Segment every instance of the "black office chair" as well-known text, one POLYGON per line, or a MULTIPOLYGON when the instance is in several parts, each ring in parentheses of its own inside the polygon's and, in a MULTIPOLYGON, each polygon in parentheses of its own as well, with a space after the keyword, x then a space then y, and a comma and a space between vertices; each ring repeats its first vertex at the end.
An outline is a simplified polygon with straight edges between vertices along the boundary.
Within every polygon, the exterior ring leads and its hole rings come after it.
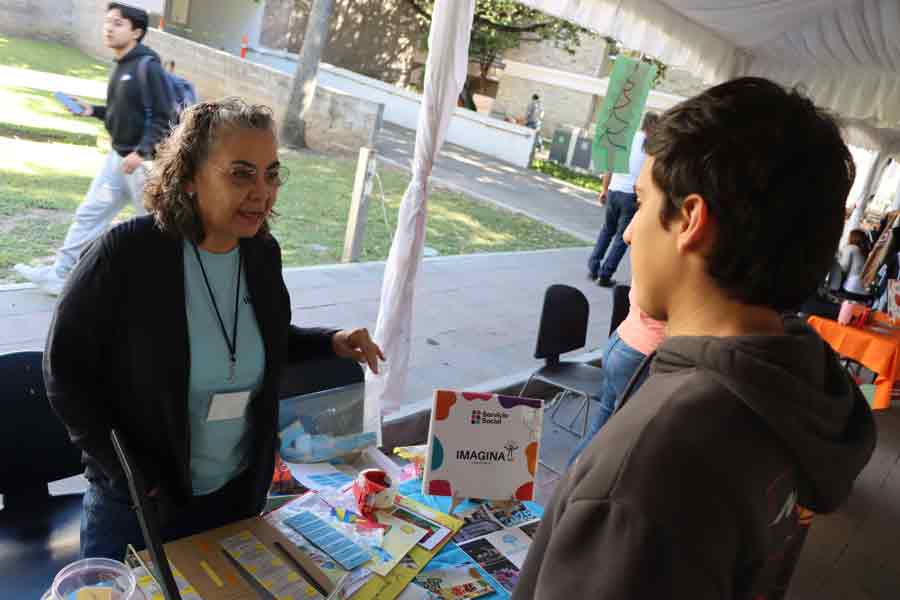
POLYGON ((620 324, 624 321, 628 314, 630 309, 630 301, 629 296, 631 288, 626 285, 616 285, 613 290, 613 304, 609 332, 610 337, 617 330, 620 324))
POLYGON ((0 512, 0 579, 3 583, 3 596, 13 598, 38 598, 47 590, 58 571, 78 558, 82 494, 49 496, 47 483, 75 475, 83 471, 80 451, 72 445, 64 428, 51 408, 46 397, 41 364, 42 352, 21 352, 0 356, 0 393, 5 415, 0 426, 0 492, 3 496, 4 508, 0 512))
POLYGON ((575 436, 583 438, 587 431, 590 396, 596 394, 602 380, 602 369, 584 363, 560 360, 560 355, 583 347, 586 342, 589 312, 589 303, 581 291, 571 286, 556 284, 546 289, 534 357, 545 360, 545 364, 531 375, 519 394, 525 396, 528 387, 534 381, 541 381, 562 390, 544 408, 553 410, 550 414, 551 422, 575 436), (556 416, 564 401, 570 394, 581 398, 577 412, 568 425, 557 422, 556 416), (573 427, 580 417, 582 421, 580 433, 573 427))

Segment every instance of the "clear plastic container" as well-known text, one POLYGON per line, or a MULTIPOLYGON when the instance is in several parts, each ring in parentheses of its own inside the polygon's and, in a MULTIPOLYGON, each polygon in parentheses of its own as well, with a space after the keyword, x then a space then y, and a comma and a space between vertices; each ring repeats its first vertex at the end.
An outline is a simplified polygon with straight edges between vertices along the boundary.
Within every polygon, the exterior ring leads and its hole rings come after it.
POLYGON ((55 577, 51 588, 45 596, 43 600, 75 600, 84 589, 98 588, 98 593, 94 597, 112 600, 143 600, 143 595, 137 589, 136 580, 131 570, 124 564, 118 561, 102 558, 90 558, 77 561, 63 568, 55 577))

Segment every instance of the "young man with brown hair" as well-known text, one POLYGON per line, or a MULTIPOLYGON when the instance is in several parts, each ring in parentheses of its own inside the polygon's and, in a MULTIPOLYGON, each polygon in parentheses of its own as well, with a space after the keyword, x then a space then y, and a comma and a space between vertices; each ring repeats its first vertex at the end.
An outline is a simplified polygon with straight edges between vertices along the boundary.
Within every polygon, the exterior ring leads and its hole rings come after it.
POLYGON ((68 275, 86 246, 105 232, 118 213, 130 203, 138 215, 145 214, 142 196, 146 174, 144 163, 152 158, 155 147, 168 132, 172 115, 170 97, 164 79, 164 71, 157 54, 141 43, 147 32, 148 16, 147 11, 117 2, 110 2, 103 24, 104 43, 113 53, 116 65, 110 78, 106 106, 96 106, 77 100, 82 109, 78 116, 98 118, 103 121, 111 139, 112 147, 101 170, 93 180, 84 200, 77 209, 62 246, 57 252, 52 265, 38 267, 18 264, 13 267, 16 272, 49 294, 58 296, 68 275), (140 65, 146 56, 146 90, 142 90, 140 65), (152 100, 149 109, 144 104, 144 94, 152 100))
POLYGON ((743 78, 721 84, 667 111, 646 139, 647 158, 637 182, 638 211, 624 235, 631 248, 636 303, 652 318, 667 321, 667 339, 643 366, 651 375, 637 391, 626 390, 621 406, 559 484, 523 568, 512 600, 712 599, 773 600, 784 598, 805 536, 808 512, 827 513, 839 508, 875 447, 876 432, 870 409, 831 349, 802 322, 781 316, 811 295, 829 268, 842 233, 844 202, 854 177, 854 164, 835 121, 798 93, 761 78, 743 78))

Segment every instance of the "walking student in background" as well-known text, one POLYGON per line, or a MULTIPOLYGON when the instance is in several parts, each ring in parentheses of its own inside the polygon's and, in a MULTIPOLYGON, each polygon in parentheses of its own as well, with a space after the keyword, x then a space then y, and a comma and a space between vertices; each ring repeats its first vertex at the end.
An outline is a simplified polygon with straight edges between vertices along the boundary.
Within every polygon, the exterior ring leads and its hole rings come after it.
POLYGON ((598 197, 598 203, 602 206, 606 205, 606 216, 604 224, 588 263, 589 272, 588 277, 599 285, 605 287, 612 287, 615 283, 612 278, 627 250, 626 244, 623 240, 623 234, 636 212, 636 205, 635 183, 646 158, 643 147, 647 134, 659 118, 656 113, 647 113, 644 117, 641 128, 635 135, 632 142, 629 160, 629 170, 627 174, 617 173, 604 175, 604 189, 598 197))
POLYGON ((131 202, 139 216, 145 214, 142 197, 146 174, 145 161, 152 159, 155 146, 167 134, 173 115, 158 54, 141 43, 147 31, 148 15, 144 10, 113 2, 108 5, 103 29, 105 45, 113 51, 116 65, 109 82, 106 106, 92 106, 78 99, 81 109, 79 116, 102 119, 112 140, 112 149, 77 210, 62 247, 57 251, 53 265, 37 267, 20 264, 13 266, 16 272, 49 294, 58 296, 69 273, 75 265, 81 252, 87 245, 105 232, 117 214, 131 202), (138 69, 142 58, 152 56, 146 67, 147 83, 152 101, 150 112, 145 109, 138 69))
POLYGON ((526 127, 537 130, 535 141, 535 148, 538 152, 543 150, 543 141, 541 137, 541 132, 544 116, 544 109, 538 94, 533 94, 532 98, 527 108, 524 119, 526 127))

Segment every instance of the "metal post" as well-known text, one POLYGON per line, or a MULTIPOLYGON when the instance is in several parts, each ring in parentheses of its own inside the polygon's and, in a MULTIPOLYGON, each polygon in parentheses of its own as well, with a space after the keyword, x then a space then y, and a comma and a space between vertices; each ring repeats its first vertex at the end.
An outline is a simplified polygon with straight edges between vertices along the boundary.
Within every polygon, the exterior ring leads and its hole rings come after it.
POLYGON ((368 206, 376 167, 376 152, 373 148, 361 147, 359 156, 351 204, 349 212, 342 259, 342 263, 358 262, 362 248, 367 219, 368 206))
POLYGON ((891 207, 890 211, 895 211, 900 210, 900 180, 898 180, 898 184, 891 207))
POLYGON ((887 163, 888 156, 879 151, 876 155, 868 172, 858 200, 856 206, 845 224, 840 244, 841 247, 846 244, 851 231, 859 227, 872 194, 873 189, 877 191, 880 178, 887 163))

